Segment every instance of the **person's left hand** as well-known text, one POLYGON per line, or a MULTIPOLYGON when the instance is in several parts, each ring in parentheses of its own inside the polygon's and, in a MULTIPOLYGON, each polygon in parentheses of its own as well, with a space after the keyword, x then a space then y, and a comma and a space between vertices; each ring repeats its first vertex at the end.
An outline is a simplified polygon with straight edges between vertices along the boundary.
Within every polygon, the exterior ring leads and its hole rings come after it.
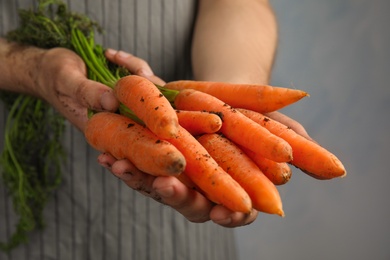
POLYGON ((200 193, 190 188, 185 185, 175 177, 171 176, 167 177, 156 177, 142 172, 138 169, 129 161, 125 159, 121 160, 117 160, 109 154, 104 153, 98 156, 98 162, 126 184, 128 186, 146 196, 171 207, 180 213, 191 222, 198 223, 202 223, 210 220, 222 226, 229 227, 234 227, 246 225, 251 223, 256 219, 258 212, 254 211, 250 214, 246 214, 239 212, 234 212, 220 205, 216 205, 209 200, 200 193))

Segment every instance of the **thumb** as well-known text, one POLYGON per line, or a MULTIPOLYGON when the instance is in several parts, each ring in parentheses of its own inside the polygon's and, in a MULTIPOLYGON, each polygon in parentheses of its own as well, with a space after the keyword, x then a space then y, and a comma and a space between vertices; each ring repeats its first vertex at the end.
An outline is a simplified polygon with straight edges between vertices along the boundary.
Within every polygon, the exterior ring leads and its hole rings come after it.
POLYGON ((115 96, 113 90, 107 86, 101 83, 87 79, 83 79, 77 88, 75 95, 79 103, 88 108, 98 111, 116 111, 119 106, 119 102, 115 96))

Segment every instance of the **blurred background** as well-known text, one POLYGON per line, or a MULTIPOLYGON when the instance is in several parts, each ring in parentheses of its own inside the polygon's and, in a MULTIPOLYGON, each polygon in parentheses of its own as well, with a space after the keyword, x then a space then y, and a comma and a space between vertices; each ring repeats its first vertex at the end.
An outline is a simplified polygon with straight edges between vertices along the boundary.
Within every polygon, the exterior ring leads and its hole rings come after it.
POLYGON ((271 0, 279 22, 279 47, 271 84, 286 87, 301 89, 309 92, 311 96, 283 110, 284 113, 294 118, 303 124, 313 138, 341 159, 347 170, 347 177, 328 181, 316 180, 295 169, 291 181, 285 185, 278 187, 284 204, 285 218, 269 215, 261 214, 253 224, 236 230, 241 260, 263 260, 310 259, 323 260, 356 259, 390 260, 390 170, 387 166, 390 161, 390 78, 390 15, 390 0, 271 0))

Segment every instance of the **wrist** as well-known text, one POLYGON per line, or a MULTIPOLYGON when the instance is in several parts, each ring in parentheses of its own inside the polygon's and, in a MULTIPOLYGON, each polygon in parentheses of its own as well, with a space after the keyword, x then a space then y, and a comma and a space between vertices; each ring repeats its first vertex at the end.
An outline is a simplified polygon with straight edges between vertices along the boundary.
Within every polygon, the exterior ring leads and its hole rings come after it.
POLYGON ((0 68, 2 72, 0 76, 0 89, 15 92, 36 96, 40 96, 38 91, 37 78, 39 68, 45 50, 30 46, 22 45, 12 42, 7 42, 6 40, 0 39, 0 68))

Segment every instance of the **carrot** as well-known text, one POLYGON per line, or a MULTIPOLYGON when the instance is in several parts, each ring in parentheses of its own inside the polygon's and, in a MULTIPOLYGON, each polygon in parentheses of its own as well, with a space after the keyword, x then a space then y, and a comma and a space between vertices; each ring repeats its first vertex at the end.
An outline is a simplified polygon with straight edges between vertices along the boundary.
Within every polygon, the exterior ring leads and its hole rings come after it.
POLYGON ((346 171, 340 160, 332 153, 318 144, 301 136, 285 125, 253 111, 240 109, 239 111, 249 118, 250 118, 262 126, 266 128, 271 132, 287 141, 291 146, 293 150, 293 159, 290 163, 316 179, 331 179, 337 177, 343 177, 346 175, 346 171))
POLYGON ((178 131, 178 119, 175 111, 170 103, 155 85, 147 79, 136 75, 131 75, 123 77, 117 81, 114 87, 114 92, 119 101, 131 110, 139 119, 143 121, 148 128, 160 138, 167 138, 174 137, 178 131))
POLYGON ((251 199, 247 193, 230 175, 225 172, 209 154, 205 148, 186 130, 180 126, 177 138, 166 139, 170 142, 183 154, 186 160, 186 166, 183 174, 187 175, 192 182, 196 185, 207 198, 216 203, 223 205, 230 210, 239 212, 250 213, 252 206, 251 199))
POLYGON ((265 157, 278 162, 289 162, 292 158, 292 150, 289 144, 282 139, 272 134, 266 129, 262 127, 214 96, 198 91, 190 89, 186 89, 180 91, 176 97, 174 103, 177 109, 201 111, 204 110, 219 113, 222 117, 223 123, 220 131, 228 138, 240 145, 258 153, 265 157))
POLYGON ((206 149, 219 165, 239 183, 249 195, 252 201, 254 209, 271 214, 277 214, 284 217, 281 198, 276 187, 263 173, 257 166, 241 149, 228 139, 218 134, 204 134, 197 139, 206 149))
POLYGON ((133 163, 137 168, 144 172, 157 176, 179 175, 185 168, 186 162, 183 154, 170 143, 158 138, 147 128, 138 124, 132 120, 122 115, 108 112, 100 112, 93 115, 88 121, 85 129, 84 134, 88 143, 97 150, 101 152, 108 152, 117 159, 127 159, 133 163))
POLYGON ((269 180, 276 185, 281 185, 285 184, 290 180, 292 175, 292 171, 288 164, 283 162, 281 163, 276 162, 263 157, 252 151, 243 147, 239 147, 245 152, 246 155, 252 159, 252 160, 260 169, 269 180))
POLYGON ((204 111, 196 111, 176 110, 179 121, 179 124, 183 127, 193 135, 197 135, 207 133, 214 133, 220 130, 222 124, 222 120, 217 114, 204 111))
POLYGON ((166 83, 165 88, 177 90, 189 89, 193 89, 207 93, 216 97, 225 102, 233 107, 244 108, 264 113, 277 110, 298 101, 304 97, 308 96, 308 93, 301 90, 279 87, 275 87, 267 85, 249 84, 238 84, 219 82, 201 81, 179 80, 166 83))

